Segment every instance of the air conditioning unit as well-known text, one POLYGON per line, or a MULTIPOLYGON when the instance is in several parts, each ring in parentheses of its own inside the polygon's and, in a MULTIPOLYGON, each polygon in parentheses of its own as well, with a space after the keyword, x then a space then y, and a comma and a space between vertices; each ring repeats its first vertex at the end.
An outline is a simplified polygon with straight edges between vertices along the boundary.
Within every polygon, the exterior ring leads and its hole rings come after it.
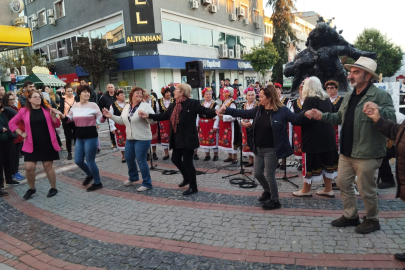
POLYGON ((235 58, 241 58, 241 54, 240 45, 234 45, 234 48, 235 58))
POLYGON ((56 21, 55 18, 49 18, 49 23, 52 25, 56 25, 56 21))
POLYGON ((205 5, 212 5, 212 0, 202 0, 202 4, 205 5))
POLYGON ((37 21, 38 17, 37 18, 37 14, 33 14, 32 17, 32 21, 37 21))
POLYGON ((233 49, 229 49, 228 52, 228 57, 230 58, 234 58, 234 50, 233 49))
POLYGON ((217 13, 218 9, 219 8, 215 5, 211 5, 209 11, 209 12, 213 13, 217 13))
POLYGON ((248 50, 246 48, 242 50, 242 55, 248 54, 248 50))
POLYGON ((219 54, 220 58, 227 58, 228 56, 228 48, 226 44, 220 44, 219 49, 219 54))
POLYGON ((21 75, 27 75, 27 71, 25 66, 21 66, 21 75))
POLYGON ((231 14, 230 13, 229 18, 231 21, 235 21, 237 18, 236 14, 231 14))
POLYGON ((238 17, 245 17, 246 16, 245 11, 245 9, 241 7, 239 7, 236 9, 238 17))
POLYGON ((39 28, 38 27, 37 22, 36 21, 32 21, 32 25, 31 26, 32 30, 39 28))
POLYGON ((190 9, 198 9, 199 7, 199 1, 197 0, 192 0, 188 3, 190 4, 190 9))
POLYGON ((256 29, 259 29, 260 27, 260 23, 259 22, 255 22, 254 25, 256 29))
POLYGON ((249 19, 243 19, 243 25, 245 26, 249 24, 249 19))
POLYGON ((46 13, 48 17, 54 17, 54 10, 52 9, 48 9, 46 13))

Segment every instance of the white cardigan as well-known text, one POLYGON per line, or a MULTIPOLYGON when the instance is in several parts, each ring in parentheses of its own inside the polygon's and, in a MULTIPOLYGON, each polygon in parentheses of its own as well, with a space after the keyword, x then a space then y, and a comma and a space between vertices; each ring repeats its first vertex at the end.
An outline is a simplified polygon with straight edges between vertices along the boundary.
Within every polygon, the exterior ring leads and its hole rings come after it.
POLYGON ((125 125, 126 127, 126 140, 152 140, 152 135, 150 125, 156 123, 151 119, 144 119, 138 116, 138 110, 142 110, 149 114, 154 114, 154 112, 150 105, 147 103, 142 102, 131 118, 131 123, 128 119, 130 104, 125 105, 122 112, 121 116, 117 116, 113 115, 111 119, 118 124, 125 125))

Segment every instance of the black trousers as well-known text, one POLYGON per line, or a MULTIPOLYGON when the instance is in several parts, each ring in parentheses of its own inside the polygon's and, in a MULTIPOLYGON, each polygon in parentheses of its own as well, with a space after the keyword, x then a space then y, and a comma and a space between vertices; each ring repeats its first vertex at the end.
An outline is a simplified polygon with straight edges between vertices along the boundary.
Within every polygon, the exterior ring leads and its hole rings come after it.
POLYGON ((189 188, 196 189, 197 189, 196 175, 196 171, 193 162, 194 149, 191 150, 183 148, 174 148, 173 151, 171 160, 174 163, 181 173, 185 181, 189 183, 189 188))
POLYGON ((0 141, 0 187, 4 187, 4 177, 5 175, 5 180, 7 181, 12 180, 12 159, 10 158, 12 153, 13 143, 12 141, 8 140, 6 141, 0 141), (3 175, 3 170, 4 172, 4 176, 3 175))
POLYGON ((392 172, 391 166, 389 162, 390 159, 395 157, 395 146, 393 146, 389 149, 387 148, 386 156, 383 158, 378 174, 378 178, 381 179, 381 182, 391 183, 395 181, 394 176, 392 172))
POLYGON ((11 156, 11 162, 12 172, 11 170, 12 175, 15 175, 19 170, 19 157, 23 144, 23 142, 19 142, 21 143, 14 143, 13 146, 11 156))
POLYGON ((75 125, 72 121, 71 123, 63 123, 64 134, 65 136, 66 142, 66 146, 68 153, 71 153, 72 151, 72 141, 73 139, 75 143, 76 141, 76 134, 75 125))

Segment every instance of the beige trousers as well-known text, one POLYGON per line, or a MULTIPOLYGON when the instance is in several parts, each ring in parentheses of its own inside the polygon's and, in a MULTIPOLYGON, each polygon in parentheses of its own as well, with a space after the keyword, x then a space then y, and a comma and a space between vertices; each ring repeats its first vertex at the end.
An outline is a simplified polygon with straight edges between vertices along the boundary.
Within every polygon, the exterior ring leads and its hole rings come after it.
POLYGON ((344 216, 349 219, 352 219, 358 217, 358 211, 356 198, 353 186, 355 180, 355 176, 357 176, 357 185, 359 192, 364 204, 367 219, 378 219, 378 209, 377 186, 374 176, 376 171, 381 166, 382 159, 366 159, 350 158, 341 154, 339 158, 337 181, 337 185, 340 190, 344 211, 344 216))

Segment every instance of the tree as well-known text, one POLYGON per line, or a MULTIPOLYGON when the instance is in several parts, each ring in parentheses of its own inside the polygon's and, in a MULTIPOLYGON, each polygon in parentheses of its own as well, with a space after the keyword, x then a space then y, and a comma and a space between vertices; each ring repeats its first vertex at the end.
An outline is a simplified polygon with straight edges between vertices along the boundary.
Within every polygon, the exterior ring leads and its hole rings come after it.
POLYGON ((265 42, 264 47, 253 47, 251 53, 243 55, 243 59, 250 62, 252 66, 255 71, 260 73, 264 79, 264 77, 266 72, 272 68, 277 62, 280 58, 278 53, 276 49, 271 41, 270 41, 266 43, 265 42))
POLYGON ((280 58, 277 62, 273 68, 272 79, 273 82, 277 82, 283 85, 283 64, 287 63, 288 59, 288 48, 289 44, 295 45, 297 39, 290 24, 293 13, 291 12, 295 10, 294 0, 268 0, 267 5, 272 7, 273 13, 271 17, 271 21, 273 22, 274 31, 272 40, 275 47, 280 57, 280 58))
MULTIPOLYGON (((377 53, 377 68, 376 73, 378 74, 382 73, 384 77, 389 77, 394 76, 397 71, 401 68, 401 62, 403 53, 400 47, 391 42, 391 41, 387 36, 382 34, 379 30, 372 28, 366 29, 356 38, 354 45, 357 48, 364 51, 373 52, 377 53)), ((347 58, 346 63, 349 64, 354 63, 354 60, 350 58, 347 58)))
POLYGON ((91 44, 87 38, 79 39, 78 38, 78 42, 74 43, 72 52, 69 56, 68 63, 72 66, 76 66, 80 67, 90 75, 93 89, 95 89, 99 83, 102 76, 106 71, 111 70, 117 69, 119 66, 118 62, 116 61, 114 52, 107 47, 107 41, 101 38, 97 38, 91 39, 91 44))
POLYGON ((0 65, 4 68, 10 68, 12 72, 16 72, 13 69, 17 68, 20 75, 21 73, 21 66, 25 66, 28 75, 32 73, 32 68, 35 66, 44 66, 49 67, 53 66, 53 61, 47 63, 44 58, 40 57, 42 56, 34 53, 31 48, 26 48, 24 49, 18 49, 10 51, 2 52, 0 55, 0 65))

